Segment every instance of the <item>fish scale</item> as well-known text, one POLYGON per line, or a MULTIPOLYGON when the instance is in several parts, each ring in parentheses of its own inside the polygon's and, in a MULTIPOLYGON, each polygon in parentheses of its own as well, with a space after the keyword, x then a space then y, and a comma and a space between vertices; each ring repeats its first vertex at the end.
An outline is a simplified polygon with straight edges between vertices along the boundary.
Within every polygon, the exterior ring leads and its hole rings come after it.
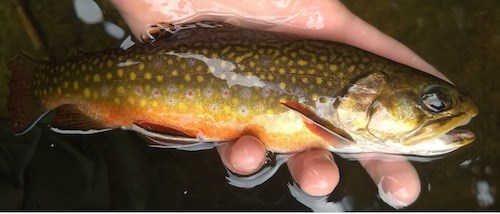
MULTIPOLYGON (((251 134, 262 140, 270 150, 278 152, 294 152, 312 148, 323 148, 334 150, 340 146, 328 141, 310 127, 311 121, 317 126, 327 127, 328 131, 346 129, 344 121, 339 121, 336 107, 338 98, 344 99, 356 81, 370 76, 375 72, 386 72, 388 76, 398 73, 417 73, 413 69, 350 46, 323 41, 304 39, 289 35, 240 29, 228 25, 217 29, 199 28, 182 30, 167 38, 160 39, 151 45, 137 44, 126 50, 118 49, 84 54, 72 60, 58 64, 40 60, 34 61, 24 54, 10 61, 11 68, 23 61, 31 62, 18 70, 32 70, 34 95, 31 101, 39 103, 39 110, 31 116, 17 110, 10 111, 16 117, 22 118, 14 124, 14 131, 21 132, 43 112, 65 106, 74 106, 62 110, 80 112, 87 117, 86 122, 77 123, 88 125, 82 129, 110 128, 129 128, 138 123, 173 129, 188 136, 214 141, 234 140, 245 134, 251 134), (295 104, 302 107, 294 108, 295 104), (307 115, 313 115, 311 120, 307 115)), ((352 140, 353 130, 334 132, 343 140, 352 140)), ((430 78, 424 74, 423 79, 430 78)), ((371 134, 361 133, 366 136, 371 134)))

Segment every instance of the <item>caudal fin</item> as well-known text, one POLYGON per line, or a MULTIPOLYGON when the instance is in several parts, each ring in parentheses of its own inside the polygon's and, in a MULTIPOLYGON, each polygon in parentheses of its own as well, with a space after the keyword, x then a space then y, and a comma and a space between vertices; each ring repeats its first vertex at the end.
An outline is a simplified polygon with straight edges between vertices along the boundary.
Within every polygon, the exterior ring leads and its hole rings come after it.
POLYGON ((17 135, 21 135, 29 131, 40 118, 48 112, 42 105, 40 100, 36 94, 35 96, 34 81, 34 74, 38 62, 30 56, 24 53, 20 53, 7 59, 7 66, 11 72, 11 76, 9 84, 10 92, 8 103, 8 108, 12 123, 12 129, 17 135))

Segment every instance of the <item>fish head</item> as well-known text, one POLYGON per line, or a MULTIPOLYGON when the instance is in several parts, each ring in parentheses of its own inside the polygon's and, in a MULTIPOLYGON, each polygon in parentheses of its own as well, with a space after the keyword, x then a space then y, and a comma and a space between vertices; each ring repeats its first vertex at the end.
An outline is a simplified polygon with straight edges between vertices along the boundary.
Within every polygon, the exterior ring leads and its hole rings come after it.
POLYGON ((433 76, 419 71, 401 72, 385 71, 379 72, 373 72, 359 79, 347 89, 344 95, 338 99, 336 123, 354 139, 377 148, 383 152, 427 156, 445 154, 474 141, 474 134, 466 130, 459 130, 454 128, 467 124, 471 118, 477 115, 478 111, 476 106, 470 97, 462 93, 452 84, 433 76))

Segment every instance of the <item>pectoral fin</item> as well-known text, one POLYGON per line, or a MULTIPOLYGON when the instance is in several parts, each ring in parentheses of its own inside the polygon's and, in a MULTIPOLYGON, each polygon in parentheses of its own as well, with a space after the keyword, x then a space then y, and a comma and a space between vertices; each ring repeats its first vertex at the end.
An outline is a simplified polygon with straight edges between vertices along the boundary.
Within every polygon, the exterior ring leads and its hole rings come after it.
MULTIPOLYGON (((341 144, 348 144, 353 141, 351 137, 346 132, 330 123, 317 115, 311 110, 305 106, 301 104, 294 102, 290 101, 285 101, 280 103, 289 108, 302 115, 306 126, 314 133, 323 138, 327 140, 331 141, 333 136, 335 138, 335 142, 341 142, 341 144)), ((339 144, 335 146, 340 146, 339 144)))

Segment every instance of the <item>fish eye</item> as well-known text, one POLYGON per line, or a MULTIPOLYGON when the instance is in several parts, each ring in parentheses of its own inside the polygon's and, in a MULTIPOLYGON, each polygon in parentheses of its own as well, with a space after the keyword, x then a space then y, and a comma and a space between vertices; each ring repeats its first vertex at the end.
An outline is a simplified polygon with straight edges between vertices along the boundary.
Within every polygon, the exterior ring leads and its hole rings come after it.
POLYGON ((452 105, 452 100, 448 93, 447 92, 446 88, 438 85, 431 85, 425 89, 423 94, 421 97, 422 102, 425 106, 428 109, 434 112, 438 113, 450 109, 452 105))

